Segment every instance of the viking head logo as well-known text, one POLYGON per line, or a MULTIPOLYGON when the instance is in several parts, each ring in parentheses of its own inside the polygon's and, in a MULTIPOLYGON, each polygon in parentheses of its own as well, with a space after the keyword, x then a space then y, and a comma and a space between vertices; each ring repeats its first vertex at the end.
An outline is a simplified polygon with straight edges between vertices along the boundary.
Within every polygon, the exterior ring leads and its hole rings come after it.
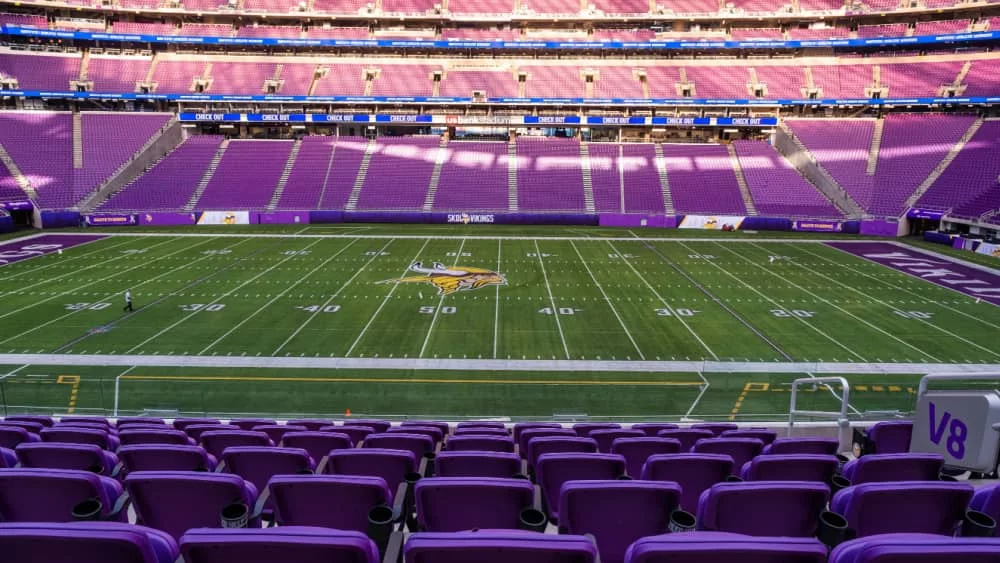
POLYGON ((408 269, 421 275, 405 277, 386 281, 379 283, 429 283, 437 287, 440 295, 444 296, 453 294, 459 291, 468 291, 478 289, 490 285, 506 285, 506 279, 503 274, 491 270, 473 267, 455 266, 449 268, 435 261, 432 268, 425 268, 421 262, 415 262, 408 269))

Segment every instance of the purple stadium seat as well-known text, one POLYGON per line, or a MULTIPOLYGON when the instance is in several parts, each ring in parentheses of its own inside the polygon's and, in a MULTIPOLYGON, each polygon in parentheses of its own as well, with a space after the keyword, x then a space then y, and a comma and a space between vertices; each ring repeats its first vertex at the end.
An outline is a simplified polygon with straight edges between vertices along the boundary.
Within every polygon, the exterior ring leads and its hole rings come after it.
POLYGON ((457 433, 459 429, 484 428, 500 429, 506 431, 507 429, 504 423, 499 421, 464 421, 457 424, 455 428, 455 433, 457 433))
POLYGON ((595 430, 616 429, 621 429, 621 425, 617 423, 578 423, 573 425, 572 429, 579 437, 589 437, 591 432, 595 430))
POLYGON ((197 442, 201 442, 201 438, 205 433, 223 431, 240 431, 238 426, 226 424, 193 424, 185 427, 183 431, 194 440, 197 442))
POLYGON ((541 455, 536 462, 536 481, 541 488, 549 518, 555 524, 559 524, 559 495, 563 483, 574 480, 611 480, 616 479, 625 474, 625 460, 623 456, 611 454, 587 453, 555 453, 541 455))
POLYGON ((306 475, 278 475, 269 482, 270 500, 274 506, 275 521, 281 526, 315 526, 368 533, 369 510, 377 506, 393 506, 394 496, 382 478, 363 476, 306 475))
POLYGON ((829 484, 840 464, 835 456, 825 455, 799 454, 779 455, 759 456, 743 465, 740 476, 745 481, 815 481, 829 484))
POLYGON ((505 436, 461 435, 454 435, 447 441, 446 445, 447 451, 479 451, 503 453, 513 453, 515 449, 515 445, 512 438, 505 436))
POLYGON ((680 429, 679 425, 671 423, 641 423, 637 424, 633 424, 629 429, 640 431, 650 437, 656 437, 658 433, 663 430, 671 430, 680 429))
POLYGON ((404 547, 404 563, 466 563, 472 561, 479 563, 509 563, 513 561, 520 563, 594 563, 597 559, 597 548, 591 540, 581 536, 539 534, 534 532, 518 530, 448 533, 418 533, 410 536, 404 547))
POLYGON ((118 459, 115 454, 102 449, 98 446, 86 444, 35 443, 23 443, 16 448, 17 456, 23 468, 39 468, 83 470, 110 477, 118 463, 118 459))
POLYGON ((969 507, 972 510, 976 510, 984 513, 990 516, 996 521, 1000 522, 1000 484, 990 484, 976 489, 969 507))
POLYGON ((583 535, 592 534, 596 539, 602 562, 619 563, 624 561, 626 551, 631 544, 639 538, 668 533, 671 512, 679 506, 681 487, 675 483, 613 480, 615 481, 568 481, 563 484, 560 493, 559 524, 560 532, 583 535))
POLYGON ((54 422, 51 416, 41 415, 11 415, 3 418, 3 422, 30 422, 40 424, 44 427, 49 427, 53 426, 54 422))
MULTIPOLYGON (((222 528, 221 517, 223 509, 232 504, 241 503, 252 509, 256 501, 257 489, 237 475, 214 473, 197 473, 178 471, 145 471, 131 473, 125 479, 125 486, 129 493, 139 523, 167 532, 174 538, 178 538, 186 531, 195 528, 222 528)), ((249 518, 247 526, 253 528, 261 527, 259 518, 249 518)))
POLYGON ((515 440, 518 445, 518 452, 522 458, 527 459, 529 449, 528 444, 531 439, 546 437, 580 437, 576 432, 571 429, 561 428, 528 428, 523 430, 515 440))
POLYGON ((952 535, 958 523, 962 521, 973 495, 973 487, 967 483, 914 481, 902 481, 889 483, 869 483, 848 487, 837 492, 830 503, 830 510, 844 517, 859 537, 890 533, 928 533, 952 535))
POLYGON ((12 449, 0 447, 0 468, 12 468, 16 466, 18 462, 17 454, 12 449))
POLYGON ((639 479, 644 465, 650 456, 661 454, 675 454, 681 452, 680 442, 674 439, 642 436, 644 437, 625 437, 614 440, 610 452, 624 456, 626 461, 626 474, 635 479, 639 479))
POLYGON ((23 428, 12 426, 0 426, 0 447, 12 449, 23 443, 40 442, 40 437, 36 434, 29 431, 23 428))
POLYGON ((642 538, 633 543, 626 553, 626 563, 826 563, 827 548, 817 540, 808 538, 758 537, 722 532, 693 532, 687 533, 662 535, 642 538))
POLYGON ((1000 559, 1000 538, 959 537, 955 538, 932 534, 898 533, 856 539, 838 545, 830 554, 829 563, 894 563, 901 562, 928 563, 960 561, 964 563, 994 563, 1000 559))
POLYGON ((522 472, 521 461, 520 457, 512 453, 476 452, 456 452, 446 451, 438 454, 435 461, 436 475, 442 477, 484 477, 507 478, 511 477, 522 472))
POLYGON ((232 529, 217 530, 197 529, 185 533, 180 542, 182 555, 187 563, 226 563, 252 561, 259 563, 275 563, 319 561, 330 563, 380 563, 379 553, 374 543, 362 533, 301 526, 290 526, 260 530, 232 529))
POLYGON ((909 452, 910 443, 913 425, 912 421, 886 421, 877 423, 870 428, 867 433, 868 438, 874 446, 874 451, 868 453, 887 454, 909 452))
POLYGON ((294 419, 287 421, 286 424, 290 426, 299 426, 304 427, 309 431, 317 431, 324 427, 334 425, 333 421, 322 419, 294 419))
POLYGON ((117 429, 108 425, 107 423, 101 423, 90 421, 66 420, 60 420, 54 424, 51 428, 56 429, 64 429, 75 428, 96 430, 113 435, 117 435, 117 429))
POLYGON ((597 441, 592 438, 588 438, 572 436, 555 436, 549 437, 532 438, 528 440, 526 461, 529 471, 534 473, 538 458, 542 455, 546 454, 569 453, 598 453, 597 441))
POLYGON ((343 422, 343 426, 358 426, 369 427, 380 433, 384 432, 390 428, 391 424, 389 421, 372 419, 351 419, 343 422))
POLYGON ((452 436, 494 436, 511 438, 511 434, 507 429, 503 428, 472 426, 465 427, 457 427, 452 436))
MULTIPOLYGON (((257 491, 263 491, 271 478, 277 475, 293 475, 307 472, 311 473, 315 467, 315 463, 306 450, 298 448, 278 447, 238 446, 224 449, 221 461, 225 464, 224 470, 229 473, 237 475, 255 486, 257 491)), ((268 517, 272 508, 268 503, 266 513, 268 517)))
POLYGON ((217 459, 200 446, 189 446, 157 445, 146 445, 124 446, 118 450, 117 454, 123 466, 128 472, 143 471, 215 471, 217 459))
POLYGON ((44 429, 40 434, 42 442, 48 442, 86 444, 96 445, 106 450, 113 451, 117 449, 119 445, 118 438, 110 434, 106 431, 91 429, 72 427, 53 427, 44 429))
POLYGON ((255 426, 270 425, 275 425, 276 423, 275 419, 259 418, 243 418, 237 419, 230 420, 229 424, 238 427, 239 429, 248 431, 253 430, 255 426))
POLYGON ((330 452, 324 473, 334 475, 354 475, 380 477, 384 480, 391 491, 397 490, 400 483, 404 482, 408 475, 415 473, 418 469, 418 458, 412 452, 403 450, 366 448, 345 450, 335 450, 330 452))
POLYGON ((836 455, 839 446, 838 441, 832 438, 810 437, 788 437, 784 438, 778 438, 773 442, 765 446, 761 455, 802 454, 831 455, 836 455))
POLYGON ((444 437, 449 435, 451 431, 450 425, 446 422, 436 421, 409 420, 401 422, 401 427, 433 427, 439 429, 444 437))
POLYGON ((710 430, 702 429, 677 429, 675 430, 663 430, 657 433, 657 437, 666 438, 671 438, 680 441, 682 452, 689 452, 698 440, 706 439, 710 439, 715 436, 710 430))
POLYGON ((681 453, 679 454, 667 454, 650 456, 643 467, 641 474, 641 480, 670 481, 680 483, 682 490, 680 505, 683 509, 693 513, 697 509, 701 493, 715 484, 725 481, 733 472, 733 459, 728 455, 681 453))
POLYGON ((830 496, 829 487, 823 483, 801 482, 759 481, 742 483, 717 483, 701 494, 697 514, 698 529, 703 530, 731 532, 757 536, 811 537, 817 533, 820 514, 826 506, 830 496))
POLYGON ((11 420, 0 421, 0 429, 7 428, 20 428, 34 434, 39 434, 46 426, 38 422, 11 420))
POLYGON ((523 479, 466 477, 433 477, 417 481, 414 492, 418 523, 421 531, 440 532, 454 532, 475 529, 518 529, 521 510, 533 508, 535 500, 535 487, 528 481, 523 479))
POLYGON ((169 429, 165 426, 161 429, 134 428, 127 425, 119 434, 119 439, 122 446, 148 444, 192 445, 196 442, 184 432, 180 430, 169 429))
POLYGON ((524 423, 516 423, 513 428, 513 436, 516 443, 521 444, 520 439, 521 434, 526 430, 533 429, 563 429, 562 425, 558 423, 548 422, 528 422, 524 423))
POLYGON ((175 429, 184 430, 189 426, 196 425, 214 424, 217 425, 222 423, 218 419, 206 418, 176 418, 172 424, 175 429))
POLYGON ((435 448, 435 443, 432 437, 421 434, 397 433, 370 434, 364 441, 364 448, 389 449, 394 449, 407 451, 412 453, 418 459, 434 452, 435 448))
POLYGON ((716 436, 720 436, 723 432, 731 430, 738 430, 739 426, 734 423, 698 423, 692 425, 690 429, 701 430, 709 430, 716 436))
POLYGON ((111 522, 60 522, 56 523, 0 523, 0 551, 7 561, 30 563, 57 563, 66 562, 89 563, 175 563, 179 554, 178 544, 169 535, 157 530, 125 523, 111 522))
POLYGON ((277 424, 273 425, 259 425, 254 427, 252 431, 259 432, 263 432, 268 435, 268 436, 274 444, 279 444, 284 436, 285 435, 291 432, 296 432, 307 431, 306 427, 302 426, 280 425, 277 424))
POLYGON ((355 447, 369 435, 375 433, 375 429, 371 427, 359 426, 325 426, 319 429, 322 432, 327 432, 340 434, 348 436, 351 440, 354 447, 355 447))
POLYGON ((121 429, 124 427, 135 425, 148 426, 156 425, 157 426, 167 426, 164 420, 160 418, 144 417, 121 417, 117 419, 116 424, 117 428, 121 429))
POLYGON ((233 430, 207 431, 201 437, 200 443, 209 454, 219 458, 225 448, 235 446, 273 446, 274 444, 265 432, 233 430))
POLYGON ((744 464, 760 454, 764 444, 759 440, 754 438, 714 438, 698 440, 690 452, 699 453, 729 455, 734 460, 734 472, 738 472, 744 464))
POLYGON ((757 429, 740 429, 738 430, 727 430, 721 433, 721 437, 726 438, 752 438, 760 440, 765 446, 770 444, 777 439, 777 433, 771 430, 757 429))
POLYGON ((906 453, 904 454, 872 454, 853 459, 844 464, 842 472, 844 477, 854 485, 875 482, 912 481, 937 481, 944 464, 943 456, 936 454, 906 453))
POLYGON ((0 522, 67 522, 73 520, 72 514, 75 506, 85 501, 96 499, 101 505, 101 519, 126 522, 126 512, 116 505, 122 498, 122 486, 118 481, 86 471, 55 469, 4 469, 0 474, 0 522))
POLYGON ((89 416, 64 416, 59 419, 58 423, 67 424, 71 423, 94 424, 106 428, 110 428, 111 424, 105 417, 89 416))
POLYGON ((384 433, 389 434, 417 434, 430 437, 434 442, 435 446, 443 441, 445 434, 438 428, 434 426, 421 426, 410 425, 406 426, 394 427, 389 429, 384 433))
POLYGON ((616 439, 623 438, 636 438, 646 436, 640 430, 619 429, 602 429, 594 430, 589 433, 589 437, 594 439, 597 443, 598 449, 601 453, 611 453, 612 444, 616 439))
POLYGON ((329 432, 312 431, 286 433, 280 445, 291 448, 301 448, 308 452, 312 459, 317 463, 329 454, 331 450, 354 448, 351 438, 345 434, 329 432))

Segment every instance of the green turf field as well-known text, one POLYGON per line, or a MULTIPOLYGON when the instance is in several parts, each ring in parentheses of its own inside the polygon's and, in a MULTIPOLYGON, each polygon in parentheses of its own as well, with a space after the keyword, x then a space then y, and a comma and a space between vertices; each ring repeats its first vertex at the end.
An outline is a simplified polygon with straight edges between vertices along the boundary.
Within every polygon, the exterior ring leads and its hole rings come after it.
MULTIPOLYGON (((114 232, 116 236, 0 268, 0 392, 7 412, 33 410, 114 413, 267 413, 277 415, 371 415, 483 417, 774 419, 787 414, 791 379, 841 373, 850 380, 852 412, 912 409, 919 374, 952 369, 1000 369, 1000 308, 843 253, 814 239, 732 237, 639 239, 631 231, 562 229, 470 229, 386 226, 349 229, 322 227, 247 231, 114 232), (136 312, 122 313, 123 291, 134 293, 136 312)), ((803 396, 807 408, 836 409, 835 390, 820 388, 803 396)))

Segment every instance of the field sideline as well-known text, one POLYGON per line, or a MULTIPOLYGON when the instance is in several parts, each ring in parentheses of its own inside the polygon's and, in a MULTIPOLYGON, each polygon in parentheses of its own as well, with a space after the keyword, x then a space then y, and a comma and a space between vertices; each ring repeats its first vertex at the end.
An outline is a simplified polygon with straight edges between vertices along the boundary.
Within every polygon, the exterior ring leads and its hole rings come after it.
POLYGON ((912 407, 911 389, 919 374, 934 370, 1000 371, 1000 308, 855 256, 810 237, 640 237, 628 230, 548 230, 365 227, 260 230, 257 234, 228 231, 115 232, 105 238, 0 268, 0 358, 5 407, 132 412, 240 412, 341 415, 347 412, 390 415, 495 416, 773 417, 787 411, 789 381, 818 372, 848 374, 856 410, 905 410, 912 407), (124 290, 134 293, 136 312, 122 313, 124 290))

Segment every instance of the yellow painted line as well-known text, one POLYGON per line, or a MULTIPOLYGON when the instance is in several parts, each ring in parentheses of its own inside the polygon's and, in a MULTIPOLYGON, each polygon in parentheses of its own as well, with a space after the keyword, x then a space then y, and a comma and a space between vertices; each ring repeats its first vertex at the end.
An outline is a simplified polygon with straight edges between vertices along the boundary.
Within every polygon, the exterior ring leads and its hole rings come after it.
POLYGON ((74 414, 80 381, 81 379, 79 375, 59 375, 56 382, 58 384, 66 384, 71 385, 70 398, 68 405, 67 414, 74 414))
POLYGON ((745 401, 749 392, 767 392, 770 388, 770 384, 765 382, 746 382, 742 391, 732 409, 729 420, 734 422, 745 401))
POLYGON ((874 385, 871 387, 873 392, 883 392, 885 391, 885 387, 880 385, 874 385))
POLYGON ((903 389, 899 386, 888 386, 889 393, 890 392, 901 392, 902 390, 903 389))
POLYGON ((867 385, 854 385, 854 390, 863 392, 867 392, 869 389, 867 385))
POLYGON ((609 380, 605 381, 559 380, 482 379, 384 378, 336 377, 273 377, 213 376, 196 377, 188 376, 158 376, 138 375, 121 375, 122 380, 143 381, 179 381, 188 382, 211 381, 254 382, 355 383, 410 383, 449 384, 453 383, 494 385, 499 384, 534 385, 568 385, 591 386, 658 386, 701 387, 703 382, 653 381, 627 381, 609 380))

